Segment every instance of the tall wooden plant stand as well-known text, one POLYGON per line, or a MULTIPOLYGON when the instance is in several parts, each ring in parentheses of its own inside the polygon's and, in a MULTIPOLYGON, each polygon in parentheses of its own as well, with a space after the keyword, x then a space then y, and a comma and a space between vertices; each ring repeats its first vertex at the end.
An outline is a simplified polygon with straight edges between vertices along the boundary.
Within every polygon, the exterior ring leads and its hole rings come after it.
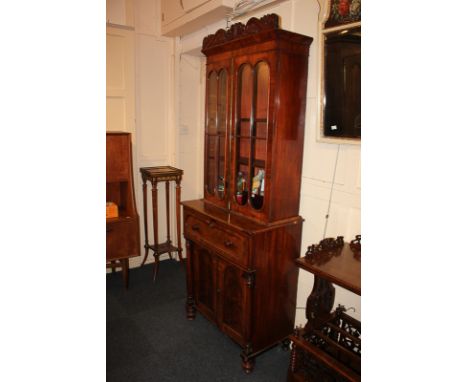
POLYGON ((145 264, 150 248, 153 252, 155 259, 153 271, 153 282, 155 281, 159 266, 159 256, 167 252, 172 260, 172 252, 177 252, 179 260, 183 266, 181 241, 180 214, 181 184, 183 170, 168 166, 158 166, 156 167, 148 167, 140 168, 143 184, 144 221, 145 245, 145 254, 141 266, 145 264), (159 244, 158 235, 158 182, 165 182, 166 198, 166 209, 167 237, 165 242, 159 244), (169 195, 169 184, 172 180, 176 185, 176 201, 177 246, 174 246, 170 237, 170 217, 169 208, 170 204, 169 195), (154 239, 154 244, 150 245, 148 239, 148 226, 147 222, 148 216, 147 209, 147 182, 150 181, 152 186, 153 231, 154 239))

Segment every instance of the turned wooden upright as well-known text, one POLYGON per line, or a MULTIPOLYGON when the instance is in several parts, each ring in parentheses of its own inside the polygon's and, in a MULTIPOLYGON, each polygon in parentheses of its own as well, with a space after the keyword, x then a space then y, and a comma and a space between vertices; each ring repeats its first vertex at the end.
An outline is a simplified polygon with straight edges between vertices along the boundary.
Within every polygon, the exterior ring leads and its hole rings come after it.
POLYGON ((181 241, 180 214, 180 210, 181 188, 180 184, 182 179, 183 170, 168 166, 158 166, 156 167, 148 167, 140 168, 143 182, 144 221, 145 245, 145 255, 141 267, 145 264, 150 248, 153 252, 155 259, 153 273, 153 281, 155 281, 159 266, 159 256, 167 252, 172 260, 172 252, 177 252, 179 260, 183 265, 181 241), (165 242, 159 244, 158 235, 158 182, 165 182, 166 196, 166 211, 167 233, 167 238, 165 242), (175 181, 176 185, 176 211, 177 233, 177 247, 173 245, 170 236, 169 190, 169 181, 175 181), (150 245, 148 241, 147 206, 147 181, 151 181, 152 187, 153 229, 154 239, 154 244, 150 245))

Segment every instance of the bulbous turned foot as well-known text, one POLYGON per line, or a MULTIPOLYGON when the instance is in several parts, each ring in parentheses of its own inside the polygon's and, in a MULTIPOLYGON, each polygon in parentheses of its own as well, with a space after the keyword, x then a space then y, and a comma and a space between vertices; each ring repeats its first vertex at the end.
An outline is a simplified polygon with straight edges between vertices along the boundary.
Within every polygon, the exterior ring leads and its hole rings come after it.
POLYGON ((253 370, 255 365, 255 360, 252 358, 242 357, 242 367, 244 371, 246 374, 250 374, 253 370))

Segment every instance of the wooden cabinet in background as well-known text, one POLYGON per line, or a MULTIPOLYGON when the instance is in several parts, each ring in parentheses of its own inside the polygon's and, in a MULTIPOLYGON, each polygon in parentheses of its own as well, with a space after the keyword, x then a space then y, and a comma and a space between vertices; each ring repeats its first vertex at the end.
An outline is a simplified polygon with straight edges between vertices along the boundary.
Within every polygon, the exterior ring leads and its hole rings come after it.
POLYGON ((114 268, 118 264, 122 269, 125 287, 128 287, 128 258, 140 256, 139 218, 137 212, 134 191, 132 158, 131 143, 131 137, 130 133, 120 132, 106 132, 106 201, 115 203, 118 208, 118 217, 106 219, 106 262, 108 267, 114 268))
POLYGON ((238 23, 205 38, 202 51, 207 57, 206 82, 204 200, 184 201, 184 234, 187 241, 187 317, 194 320, 196 311, 200 312, 242 347, 241 356, 245 372, 253 371, 255 356, 286 339, 293 330, 295 316, 298 270, 294 262, 300 252, 303 219, 298 215, 302 164, 308 59, 311 38, 280 29, 278 15, 267 15, 260 19, 252 18, 244 25, 238 23))

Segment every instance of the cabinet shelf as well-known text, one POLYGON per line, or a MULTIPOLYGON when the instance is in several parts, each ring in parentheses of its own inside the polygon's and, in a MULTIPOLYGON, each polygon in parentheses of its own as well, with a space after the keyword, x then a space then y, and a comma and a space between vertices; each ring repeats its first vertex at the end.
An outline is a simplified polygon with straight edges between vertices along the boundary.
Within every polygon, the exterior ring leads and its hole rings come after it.
MULTIPOLYGON (((252 164, 254 167, 263 168, 264 170, 265 166, 265 161, 263 160, 254 160, 253 159, 252 164)), ((249 162, 249 159, 244 157, 242 157, 238 159, 238 163, 243 165, 248 166, 249 162)))
POLYGON ((238 135, 234 135, 235 138, 254 140, 266 141, 268 139, 265 137, 252 136, 238 135))
MULTIPOLYGON (((267 118, 254 118, 253 121, 259 123, 266 123, 268 121, 267 118)), ((238 120, 242 122, 250 122, 251 120, 251 118, 239 118, 238 120)))

